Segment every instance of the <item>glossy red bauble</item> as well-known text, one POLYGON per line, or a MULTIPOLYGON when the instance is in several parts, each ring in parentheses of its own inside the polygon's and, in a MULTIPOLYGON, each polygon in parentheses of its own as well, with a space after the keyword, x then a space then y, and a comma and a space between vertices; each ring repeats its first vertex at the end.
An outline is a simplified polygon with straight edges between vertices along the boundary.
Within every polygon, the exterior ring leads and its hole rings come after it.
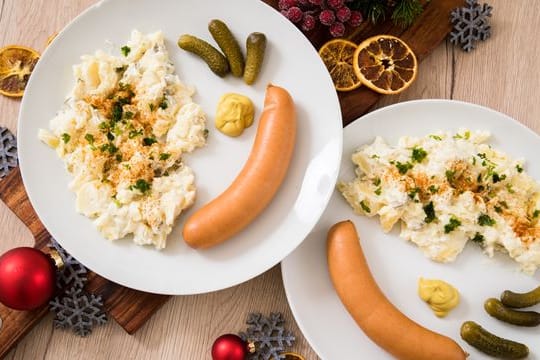
POLYGON ((0 302, 9 307, 16 310, 30 310, 38 308, 46 303, 53 295, 55 290, 56 272, 55 266, 51 258, 42 252, 36 249, 28 247, 19 247, 11 250, 0 256, 0 302))
POLYGON ((212 347, 212 360, 244 360, 248 353, 248 346, 239 336, 232 334, 226 334, 217 338, 214 343, 212 347))

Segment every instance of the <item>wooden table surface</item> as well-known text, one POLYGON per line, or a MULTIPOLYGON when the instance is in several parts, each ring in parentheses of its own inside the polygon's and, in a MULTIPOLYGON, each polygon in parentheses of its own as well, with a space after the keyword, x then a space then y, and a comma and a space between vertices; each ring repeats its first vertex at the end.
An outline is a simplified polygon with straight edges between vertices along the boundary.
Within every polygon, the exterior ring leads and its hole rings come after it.
MULTIPOLYGON (((288 327, 298 338, 293 349, 310 360, 318 358, 301 334, 288 307, 281 279, 281 269, 277 266, 260 276, 234 288, 205 295, 174 297, 141 329, 131 337, 112 321, 98 328, 87 338, 80 338, 67 331, 54 330, 50 314, 7 355, 8 359, 210 359, 209 350, 214 339, 224 333, 245 330, 244 320, 249 312, 284 312, 288 327)), ((465 53, 446 42, 440 45, 429 58, 422 63, 417 80, 407 91, 397 96, 383 98, 378 107, 412 99, 429 98, 457 99, 484 105, 509 115, 540 133, 540 102, 537 97, 539 84, 540 60, 538 53, 540 46, 537 30, 540 26, 540 0, 487 0, 494 8, 492 21, 493 36, 471 53, 465 53)), ((14 43, 27 45, 43 51, 47 37, 60 29, 97 0, 0 0, 0 46, 14 43)), ((32 240, 29 232, 0 201, 0 254, 16 246, 30 245, 32 240)), ((20 101, 0 96, 0 124, 15 132, 20 101)))

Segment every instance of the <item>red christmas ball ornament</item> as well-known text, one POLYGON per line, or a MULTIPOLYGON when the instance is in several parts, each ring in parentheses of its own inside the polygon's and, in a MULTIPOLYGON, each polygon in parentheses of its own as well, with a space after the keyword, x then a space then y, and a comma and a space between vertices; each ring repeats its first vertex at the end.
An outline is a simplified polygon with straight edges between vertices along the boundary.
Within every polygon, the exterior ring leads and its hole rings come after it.
POLYGON ((56 274, 56 268, 52 259, 44 253, 36 249, 28 247, 20 247, 8 251, 0 257, 0 302, 9 307, 16 310, 30 310, 38 308, 45 304, 53 295, 55 290, 56 274))
POLYGON ((249 352, 249 347, 247 343, 243 341, 240 337, 234 334, 226 334, 217 338, 214 343, 212 347, 212 360, 244 360, 249 352))

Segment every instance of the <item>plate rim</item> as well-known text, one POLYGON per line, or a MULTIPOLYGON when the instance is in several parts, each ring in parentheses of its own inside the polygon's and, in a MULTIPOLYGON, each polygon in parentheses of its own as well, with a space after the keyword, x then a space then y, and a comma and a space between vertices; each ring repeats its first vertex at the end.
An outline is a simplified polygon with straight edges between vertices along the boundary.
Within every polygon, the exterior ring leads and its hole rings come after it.
MULTIPOLYGON (((343 129, 345 134, 345 129, 356 126, 359 121, 369 121, 369 117, 376 116, 381 113, 403 107, 414 106, 426 104, 434 104, 438 103, 452 106, 457 105, 478 109, 487 113, 495 114, 503 117, 519 127, 523 130, 536 137, 540 140, 540 135, 526 125, 506 114, 497 110, 481 105, 461 100, 438 98, 432 98, 428 99, 415 99, 396 103, 385 106, 369 112, 357 118, 346 125, 343 129)), ((286 267, 287 258, 294 254, 292 253, 281 262, 281 276, 287 301, 294 319, 307 342, 318 356, 323 359, 321 350, 318 344, 313 341, 313 335, 308 331, 306 331, 306 325, 299 318, 297 304, 292 299, 289 280, 288 279, 286 267)), ((308 241, 307 238, 311 235, 311 231, 304 241, 308 241)), ((342 148, 342 162, 343 160, 344 152, 342 148)), ((322 214, 318 221, 321 222, 322 214)), ((342 164, 340 163, 340 173, 342 164)), ((384 353, 383 348, 380 353, 384 353)), ((328 206, 332 200, 327 203, 328 206)), ((367 336, 367 340, 371 341, 367 336)))
MULTIPOLYGON (((159 286, 149 289, 122 279, 110 279, 84 264, 90 270, 110 281, 125 287, 153 294, 170 295, 192 295, 203 294, 226 289, 236 286, 253 279, 268 271, 280 263, 286 257, 292 253, 306 238, 316 225, 330 201, 333 191, 329 191, 325 196, 320 198, 324 204, 316 213, 311 225, 306 227, 297 241, 296 245, 271 261, 266 261, 267 265, 256 271, 250 272, 250 275, 239 279, 239 277, 229 281, 220 286, 205 286, 192 291, 175 291, 168 287, 159 286)), ((52 238, 55 238, 34 206, 35 198, 27 191, 28 175, 25 170, 25 162, 31 167, 31 158, 27 159, 24 155, 19 157, 19 167, 23 185, 29 201, 38 218, 52 238)), ((58 33, 56 38, 60 39, 79 21, 95 11, 105 4, 117 0, 101 0, 89 6, 66 24, 58 33)), ((336 129, 342 129, 343 117, 337 92, 331 91, 332 96, 335 107, 336 129)), ((23 97, 20 105, 20 109, 17 118, 17 134, 21 133, 22 119, 28 106, 28 97, 23 97)), ((341 164, 343 143, 343 131, 337 131, 335 140, 337 151, 336 163, 341 164)), ((312 53, 317 54, 316 50, 309 40, 294 24, 288 22, 288 31, 292 31, 302 36, 304 41, 309 43, 312 53)), ((331 175, 332 190, 334 188, 339 176, 339 166, 336 166, 334 171, 326 173, 331 175)), ((266 11, 278 11, 262 0, 255 5, 266 11)), ((326 72, 320 74, 325 76, 327 84, 334 89, 330 75, 326 72)), ((50 44, 42 53, 40 58, 46 56, 54 44, 50 44)), ((27 87, 31 87, 35 78, 30 77, 27 87)), ((42 68, 39 61, 34 70, 42 68)), ((325 65, 319 58, 321 66, 325 65)))

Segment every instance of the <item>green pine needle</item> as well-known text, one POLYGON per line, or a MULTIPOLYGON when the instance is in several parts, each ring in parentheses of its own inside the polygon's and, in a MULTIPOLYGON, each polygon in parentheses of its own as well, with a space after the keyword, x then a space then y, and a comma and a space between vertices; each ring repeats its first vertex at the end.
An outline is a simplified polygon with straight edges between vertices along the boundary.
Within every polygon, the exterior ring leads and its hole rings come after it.
POLYGON ((423 12, 423 8, 419 0, 402 0, 397 3, 392 14, 392 19, 396 25, 398 25, 404 28, 409 27, 419 15, 423 12))
MULTIPOLYGON (((405 28, 411 25, 414 21, 423 11, 421 0, 396 0, 392 1, 384 0, 355 0, 349 5, 351 9, 360 11, 363 14, 364 18, 375 24, 386 19, 386 15, 390 13, 394 24, 405 28), (390 4, 395 6, 388 5, 390 4)), ((429 2, 430 0, 425 1, 429 2)))

